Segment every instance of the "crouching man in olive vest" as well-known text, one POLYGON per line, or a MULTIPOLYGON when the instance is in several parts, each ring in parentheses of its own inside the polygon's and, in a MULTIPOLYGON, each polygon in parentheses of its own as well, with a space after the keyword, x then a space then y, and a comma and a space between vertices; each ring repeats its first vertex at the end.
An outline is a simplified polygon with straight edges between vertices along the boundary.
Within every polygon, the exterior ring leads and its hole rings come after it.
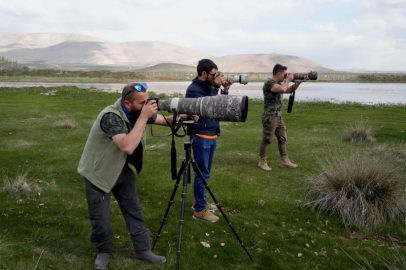
MULTIPOLYGON (((149 237, 150 233, 148 229, 144 227, 144 219, 138 197, 134 172, 128 167, 130 162, 140 174, 146 141, 145 124, 168 125, 163 117, 157 114, 158 109, 155 99, 148 102, 147 83, 135 83, 124 87, 121 97, 112 105, 105 108, 98 116, 92 127, 79 164, 78 171, 84 178, 87 201, 90 221, 93 228, 90 240, 98 252, 94 265, 94 269, 107 269, 109 257, 113 248, 110 209, 110 193, 114 195, 121 209, 134 247, 136 260, 146 261, 152 264, 160 264, 166 261, 165 257, 155 255, 151 250, 149 237)), ((172 123, 172 117, 167 117, 168 123, 172 123)), ((181 118, 188 117, 182 114, 181 118)))

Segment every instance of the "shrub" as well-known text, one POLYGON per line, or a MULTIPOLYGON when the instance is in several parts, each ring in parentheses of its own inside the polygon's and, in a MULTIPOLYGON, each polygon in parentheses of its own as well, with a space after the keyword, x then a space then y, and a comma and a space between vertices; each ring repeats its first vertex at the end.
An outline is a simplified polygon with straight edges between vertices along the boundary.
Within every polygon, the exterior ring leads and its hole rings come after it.
POLYGON ((374 131, 369 124, 367 120, 361 120, 357 122, 348 126, 347 126, 346 130, 347 136, 346 134, 346 139, 351 142, 355 143, 374 142, 375 140, 374 136, 374 131))
POLYGON ((406 145, 403 143, 392 143, 390 144, 383 144, 374 146, 369 149, 369 152, 372 154, 381 156, 381 157, 386 159, 390 159, 393 161, 399 161, 403 163, 402 161, 406 160, 406 145))
POLYGON ((312 177, 308 177, 308 188, 306 194, 306 201, 305 206, 310 207, 317 212, 323 212, 331 214, 337 214, 348 229, 354 227, 374 231, 387 224, 406 216, 406 205, 403 197, 404 191, 400 181, 392 172, 386 164, 384 159, 375 156, 363 155, 360 153, 354 152, 347 156, 341 155, 334 155, 321 165, 321 173, 312 177))

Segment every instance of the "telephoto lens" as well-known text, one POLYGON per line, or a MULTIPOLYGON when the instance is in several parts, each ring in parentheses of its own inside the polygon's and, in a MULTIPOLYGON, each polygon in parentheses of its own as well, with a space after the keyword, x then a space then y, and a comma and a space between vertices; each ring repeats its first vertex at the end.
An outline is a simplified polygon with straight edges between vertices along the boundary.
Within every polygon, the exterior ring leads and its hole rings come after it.
POLYGON ((226 81, 238 82, 238 83, 246 85, 248 82, 248 76, 243 74, 239 75, 225 74, 224 77, 226 81))
POLYGON ((204 117, 223 121, 238 122, 244 122, 247 120, 248 108, 248 96, 224 95, 218 96, 211 96, 195 98, 174 98, 166 100, 160 100, 158 106, 159 110, 164 110, 173 113, 175 109, 177 113, 187 114, 191 115, 195 114, 204 117))
MULTIPOLYGON (((317 80, 318 76, 317 72, 315 71, 310 71, 310 72, 306 74, 307 73, 293 73, 294 77, 293 81, 300 80, 304 80, 305 76, 308 76, 310 80, 317 80)), ((288 74, 292 74, 291 73, 287 73, 286 75, 285 73, 285 79, 288 74)))

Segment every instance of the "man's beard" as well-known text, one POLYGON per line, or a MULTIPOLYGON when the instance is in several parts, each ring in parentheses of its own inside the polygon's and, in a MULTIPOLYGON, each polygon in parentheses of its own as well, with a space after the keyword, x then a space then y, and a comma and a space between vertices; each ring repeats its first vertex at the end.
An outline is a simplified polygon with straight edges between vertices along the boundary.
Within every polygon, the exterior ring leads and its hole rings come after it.
POLYGON ((131 116, 131 117, 136 119, 140 116, 141 112, 141 111, 136 110, 133 106, 131 106, 131 110, 129 112, 131 116))

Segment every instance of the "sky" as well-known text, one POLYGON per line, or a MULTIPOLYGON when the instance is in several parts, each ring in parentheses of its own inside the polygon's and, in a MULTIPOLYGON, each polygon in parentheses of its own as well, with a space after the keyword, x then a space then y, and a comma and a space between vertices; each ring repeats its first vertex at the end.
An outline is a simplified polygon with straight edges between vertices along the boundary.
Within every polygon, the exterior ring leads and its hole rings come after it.
POLYGON ((373 71, 406 71, 406 0, 252 0, 248 1, 232 0, 215 1, 175 0, 76 0, 65 1, 44 0, 0 0, 0 32, 20 34, 52 32, 85 34, 115 42, 138 41, 162 41, 219 56, 233 54, 262 54, 273 53, 293 55, 310 59, 332 69, 365 69, 373 71))

